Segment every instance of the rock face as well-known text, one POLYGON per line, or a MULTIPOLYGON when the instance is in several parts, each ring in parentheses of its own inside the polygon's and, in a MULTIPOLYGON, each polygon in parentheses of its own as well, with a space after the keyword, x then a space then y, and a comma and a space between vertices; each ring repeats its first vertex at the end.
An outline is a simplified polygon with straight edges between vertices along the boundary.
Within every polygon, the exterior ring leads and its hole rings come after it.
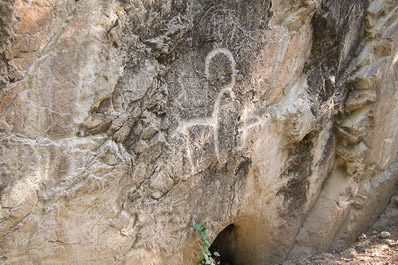
POLYGON ((201 247, 200 238, 192 228, 195 223, 207 223, 209 239, 220 253, 222 262, 237 265, 257 265, 346 246, 366 230, 383 210, 395 189, 398 177, 398 12, 396 0, 249 0, 190 1, 176 0, 64 0, 1 0, 0 5, 0 259, 4 264, 197 264, 201 247))

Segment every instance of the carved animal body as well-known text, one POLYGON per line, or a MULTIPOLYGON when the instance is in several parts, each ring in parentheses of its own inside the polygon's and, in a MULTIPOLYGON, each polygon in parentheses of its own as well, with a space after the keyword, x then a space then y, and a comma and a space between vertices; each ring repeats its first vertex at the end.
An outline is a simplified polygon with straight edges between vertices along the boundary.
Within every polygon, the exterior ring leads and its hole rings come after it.
MULTIPOLYGON (((236 82, 237 71, 236 64, 233 54, 227 48, 217 48, 207 54, 205 61, 205 75, 208 80, 210 77, 210 66, 212 62, 217 55, 223 55, 228 58, 232 72, 230 82, 223 86, 217 94, 213 109, 212 115, 209 117, 192 119, 181 122, 177 130, 179 132, 183 134, 186 140, 186 147, 187 155, 191 168, 191 172, 192 174, 196 173, 200 166, 200 158, 195 152, 195 143, 198 143, 197 139, 192 139, 191 135, 191 131, 202 127, 210 130, 211 137, 207 136, 205 140, 199 143, 202 147, 209 144, 211 148, 207 149, 206 157, 212 157, 211 152, 214 151, 215 159, 219 160, 222 153, 229 150, 220 150, 220 140, 219 131, 222 130, 222 118, 229 118, 223 116, 222 112, 227 110, 229 102, 235 100, 235 95, 233 90, 236 82)), ((242 121, 239 125, 238 131, 240 134, 241 142, 240 149, 245 148, 247 143, 247 134, 248 130, 259 126, 262 122, 259 117, 252 117, 250 111, 252 110, 247 103, 244 107, 243 112, 240 114, 242 121)), ((226 135, 233 135, 234 131, 225 131, 226 135)), ((236 126, 230 126, 233 128, 236 126)), ((236 123, 237 121, 232 121, 236 123)))

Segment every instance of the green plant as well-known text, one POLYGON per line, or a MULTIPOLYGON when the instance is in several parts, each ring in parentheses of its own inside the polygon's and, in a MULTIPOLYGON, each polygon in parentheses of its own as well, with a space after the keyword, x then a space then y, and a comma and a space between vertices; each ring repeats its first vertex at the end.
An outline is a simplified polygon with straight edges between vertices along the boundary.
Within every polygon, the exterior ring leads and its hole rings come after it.
POLYGON ((203 243, 203 248, 201 252, 201 261, 197 264, 200 265, 217 265, 221 263, 215 259, 220 256, 218 252, 211 253, 209 249, 210 245, 210 244, 207 238, 207 229, 206 224, 196 224, 192 227, 197 231, 199 231, 201 235, 201 239, 203 243))

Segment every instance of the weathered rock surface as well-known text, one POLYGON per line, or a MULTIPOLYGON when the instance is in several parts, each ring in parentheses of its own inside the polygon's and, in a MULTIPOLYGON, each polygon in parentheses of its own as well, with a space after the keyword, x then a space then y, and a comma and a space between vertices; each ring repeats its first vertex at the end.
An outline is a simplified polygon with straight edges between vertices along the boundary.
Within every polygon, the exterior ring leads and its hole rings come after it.
POLYGON ((367 229, 386 206, 398 182, 398 6, 396 0, 249 0, 192 0, 114 0, 108 1, 0 0, 0 260, 5 264, 198 264, 201 242, 192 225, 206 222, 212 248, 220 251, 222 262, 237 265, 276 263, 285 259, 346 246, 367 229))

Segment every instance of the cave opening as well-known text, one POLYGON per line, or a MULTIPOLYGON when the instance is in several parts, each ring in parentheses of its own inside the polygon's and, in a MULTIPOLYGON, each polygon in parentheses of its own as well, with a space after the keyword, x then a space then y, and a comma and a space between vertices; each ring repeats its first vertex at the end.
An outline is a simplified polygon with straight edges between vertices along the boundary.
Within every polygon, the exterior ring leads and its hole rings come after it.
POLYGON ((210 248, 211 253, 218 252, 220 255, 220 265, 243 265, 240 263, 238 264, 236 254, 237 246, 236 241, 237 237, 236 228, 234 224, 230 224, 219 233, 216 238, 211 245, 210 248))

